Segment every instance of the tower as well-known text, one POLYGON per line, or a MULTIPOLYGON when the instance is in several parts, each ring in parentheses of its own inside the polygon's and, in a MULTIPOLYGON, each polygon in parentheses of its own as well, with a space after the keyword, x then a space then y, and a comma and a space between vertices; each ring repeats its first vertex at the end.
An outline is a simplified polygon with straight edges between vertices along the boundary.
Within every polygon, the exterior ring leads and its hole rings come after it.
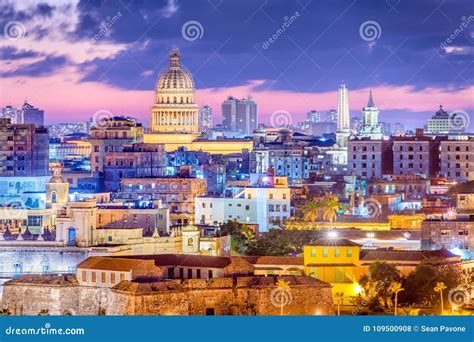
POLYGON ((52 208, 56 210, 67 205, 69 194, 69 183, 63 180, 60 173, 60 169, 57 169, 54 176, 46 183, 46 201, 47 207, 52 208))
POLYGON ((170 58, 169 67, 162 72, 158 78, 156 85, 155 100, 152 110, 150 127, 153 132, 162 133, 199 133, 198 105, 194 103, 194 82, 190 73, 186 69, 181 66, 181 58, 179 50, 173 49, 170 54, 170 58))
POLYGON ((369 95, 367 106, 363 108, 362 112, 363 116, 363 126, 360 133, 361 136, 369 137, 372 139, 382 139, 382 135, 381 128, 378 121, 379 109, 375 106, 371 89, 369 95))
POLYGON ((200 254, 200 230, 191 223, 183 228, 181 232, 182 236, 182 252, 186 254, 200 254))
POLYGON ((342 83, 339 88, 338 101, 338 118, 336 135, 336 139, 337 143, 341 149, 341 152, 337 159, 336 164, 347 164, 347 149, 348 141, 350 134, 350 119, 349 112, 348 95, 348 91, 344 83, 342 83))

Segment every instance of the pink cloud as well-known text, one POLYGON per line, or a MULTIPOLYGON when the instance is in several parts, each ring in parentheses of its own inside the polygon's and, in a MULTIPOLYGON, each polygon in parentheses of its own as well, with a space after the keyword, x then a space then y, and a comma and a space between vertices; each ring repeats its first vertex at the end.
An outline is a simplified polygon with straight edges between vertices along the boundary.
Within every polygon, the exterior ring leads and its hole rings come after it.
MULTIPOLYGON (((150 90, 125 90, 97 82, 80 82, 81 77, 72 66, 56 75, 38 78, 29 77, 3 78, 0 82, 0 106, 10 105, 20 106, 26 98, 33 104, 45 110, 47 115, 46 122, 63 122, 89 119, 98 110, 107 110, 116 115, 134 115, 148 125, 149 114, 154 100, 154 92, 150 90)), ((221 103, 228 96, 245 97, 251 94, 258 103, 261 122, 267 123, 272 112, 279 110, 284 110, 292 113, 294 123, 302 119, 308 110, 314 109, 324 112, 330 109, 337 109, 337 89, 330 92, 297 93, 284 90, 263 90, 267 81, 255 80, 243 85, 233 87, 197 89, 195 99, 199 105, 209 104, 213 109, 216 123, 220 122, 221 103)), ((382 112, 386 110, 401 110, 409 112, 435 112, 441 103, 447 111, 462 109, 468 111, 474 108, 473 94, 474 87, 458 90, 431 88, 416 90, 410 86, 380 86, 372 89, 375 102, 382 112)), ((353 114, 358 113, 367 102, 369 88, 352 90, 349 83, 349 104, 353 114)))

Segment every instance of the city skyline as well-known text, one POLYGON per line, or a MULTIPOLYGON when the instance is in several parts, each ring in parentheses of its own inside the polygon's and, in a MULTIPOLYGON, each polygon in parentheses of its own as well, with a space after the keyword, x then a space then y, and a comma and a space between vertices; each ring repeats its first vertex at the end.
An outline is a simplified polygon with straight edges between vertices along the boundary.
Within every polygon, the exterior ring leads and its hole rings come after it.
MULTIPOLYGON (((13 21, 17 25, 2 35, 2 92, 0 105, 19 107, 25 99, 44 110, 46 123, 71 122, 89 119, 96 111, 106 110, 116 115, 133 115, 146 124, 153 101, 153 91, 159 72, 167 65, 168 53, 172 47, 179 47, 183 56, 183 64, 193 75, 196 85, 196 103, 202 106, 209 103, 218 118, 221 104, 230 95, 241 99, 251 95, 259 105, 259 118, 261 123, 269 124, 272 113, 283 110, 291 114, 292 124, 303 121, 307 112, 313 109, 323 112, 336 108, 338 85, 343 80, 348 89, 351 117, 360 116, 370 89, 380 110, 380 121, 403 122, 408 129, 423 127, 441 104, 449 112, 461 110, 469 113, 473 108, 470 55, 472 51, 472 17, 462 13, 462 7, 428 3, 404 4, 381 3, 373 6, 355 1, 325 5, 325 16, 318 15, 318 5, 313 2, 299 2, 286 6, 276 3, 249 3, 236 8, 234 4, 215 4, 205 1, 184 7, 180 2, 169 1, 158 4, 116 4, 105 2, 96 4, 68 1, 40 5, 4 3, 2 10, 5 15, 2 24, 13 21), (405 27, 401 30, 398 24, 401 18, 405 27), (219 24, 219 30, 214 30, 212 22, 219 24)), ((213 122, 220 123, 220 117, 213 122)))

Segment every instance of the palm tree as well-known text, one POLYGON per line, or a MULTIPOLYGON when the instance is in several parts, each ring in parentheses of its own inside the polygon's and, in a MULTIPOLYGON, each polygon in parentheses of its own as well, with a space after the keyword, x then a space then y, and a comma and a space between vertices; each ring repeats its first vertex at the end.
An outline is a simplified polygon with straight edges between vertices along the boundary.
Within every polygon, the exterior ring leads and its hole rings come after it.
POLYGON ((317 220, 316 219, 320 216, 321 204, 315 201, 308 201, 306 203, 302 209, 303 213, 303 219, 308 222, 312 222, 317 220))
POLYGON ((340 316, 340 305, 344 304, 343 303, 344 292, 338 292, 335 294, 337 306, 337 315, 340 316))
POLYGON ((398 293, 405 290, 402 287, 401 283, 397 282, 392 282, 389 288, 389 291, 395 294, 394 309, 394 313, 395 317, 397 315, 398 297, 398 293))
POLYGON ((322 205, 323 209, 323 219, 329 221, 331 227, 333 222, 337 219, 337 213, 340 208, 340 205, 337 196, 333 195, 331 196, 327 196, 324 200, 322 205))
POLYGON ((437 283, 434 289, 435 292, 439 292, 440 293, 441 307, 441 314, 443 314, 444 308, 443 300, 443 296, 442 291, 448 287, 443 283, 445 282, 437 282, 437 283))

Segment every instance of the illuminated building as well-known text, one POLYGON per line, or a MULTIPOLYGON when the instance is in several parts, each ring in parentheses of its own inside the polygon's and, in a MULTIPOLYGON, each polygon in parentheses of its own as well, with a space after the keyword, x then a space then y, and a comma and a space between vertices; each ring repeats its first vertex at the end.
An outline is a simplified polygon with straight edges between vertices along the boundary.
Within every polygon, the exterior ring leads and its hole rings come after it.
POLYGON ((450 133, 452 127, 450 115, 445 111, 444 111, 442 106, 440 105, 438 110, 428 121, 428 126, 427 133, 434 134, 446 134, 450 133))
POLYGON ((204 106, 200 108, 199 115, 199 131, 204 133, 208 133, 212 130, 213 124, 212 109, 209 105, 204 105, 204 106))
POLYGON ((380 179, 384 175, 392 173, 393 167, 392 142, 385 140, 375 140, 364 138, 360 138, 358 139, 352 139, 348 141, 348 170, 358 177, 362 177, 365 179, 380 179))
POLYGON ((107 118, 91 128, 91 136, 89 140, 92 146, 91 159, 92 171, 97 172, 103 172, 104 164, 105 155, 112 152, 122 152, 124 148, 124 145, 129 144, 139 143, 143 141, 143 126, 135 120, 133 119, 121 117, 115 117, 111 118, 107 118))
POLYGON ((159 133, 166 133, 170 132, 183 133, 199 133, 198 110, 198 106, 194 101, 194 82, 190 73, 181 66, 181 58, 179 50, 171 50, 169 67, 160 74, 156 83, 155 102, 152 109, 150 126, 152 132, 159 133))
POLYGON ((126 199, 146 200, 147 201, 160 200, 169 207, 170 213, 170 220, 172 224, 186 224, 194 219, 195 209, 195 197, 205 195, 207 191, 207 179, 192 178, 189 173, 178 177, 158 177, 136 178, 123 178, 121 184, 122 193, 121 196, 126 199))
POLYGON ((366 107, 364 107, 362 112, 363 114, 363 121, 361 129, 358 135, 365 137, 369 137, 372 139, 382 139, 382 133, 378 118, 379 116, 379 109, 375 106, 372 95, 372 91, 370 91, 368 102, 366 107))
POLYGON ((49 159, 57 161, 68 160, 75 160, 85 158, 90 158, 92 149, 91 143, 89 141, 75 140, 69 140, 62 142, 58 140, 56 141, 50 141, 49 146, 49 159))
POLYGON ((1 108, 0 117, 1 118, 10 119, 11 124, 22 124, 23 122, 23 111, 15 108, 9 105, 8 106, 1 108))
POLYGON ((422 129, 417 129, 416 135, 411 137, 398 137, 392 138, 393 142, 393 174, 397 175, 412 174, 422 174, 426 176, 436 176, 439 171, 439 151, 440 139, 438 139, 424 135, 422 129))
POLYGON ((342 83, 339 88, 338 101, 338 116, 336 136, 337 138, 337 144, 342 148, 346 148, 348 139, 350 134, 350 113, 348 99, 348 91, 344 83, 342 83))
POLYGON ((222 103, 222 108, 223 126, 226 131, 235 132, 241 135, 246 136, 252 135, 254 130, 258 128, 258 115, 257 104, 250 95, 247 99, 240 99, 230 96, 222 103))
POLYGON ((22 106, 23 116, 23 123, 25 124, 29 124, 29 123, 33 124, 37 127, 44 126, 44 110, 42 110, 33 106, 25 101, 24 105, 22 106))
MULTIPOLYGON (((47 129, 42 127, 37 127, 33 124, 11 124, 10 119, 0 119, 0 154, 2 157, 0 160, 0 177, 37 177, 49 175, 48 163, 49 147, 49 138, 47 129)), ((18 178, 17 181, 22 181, 18 178)))
POLYGON ((195 218, 197 223, 206 224, 224 223, 230 220, 236 220, 239 222, 258 226, 260 232, 266 232, 284 222, 290 217, 290 190, 288 187, 286 177, 275 177, 264 175, 252 175, 251 185, 239 190, 233 197, 196 197, 196 207, 195 218))

